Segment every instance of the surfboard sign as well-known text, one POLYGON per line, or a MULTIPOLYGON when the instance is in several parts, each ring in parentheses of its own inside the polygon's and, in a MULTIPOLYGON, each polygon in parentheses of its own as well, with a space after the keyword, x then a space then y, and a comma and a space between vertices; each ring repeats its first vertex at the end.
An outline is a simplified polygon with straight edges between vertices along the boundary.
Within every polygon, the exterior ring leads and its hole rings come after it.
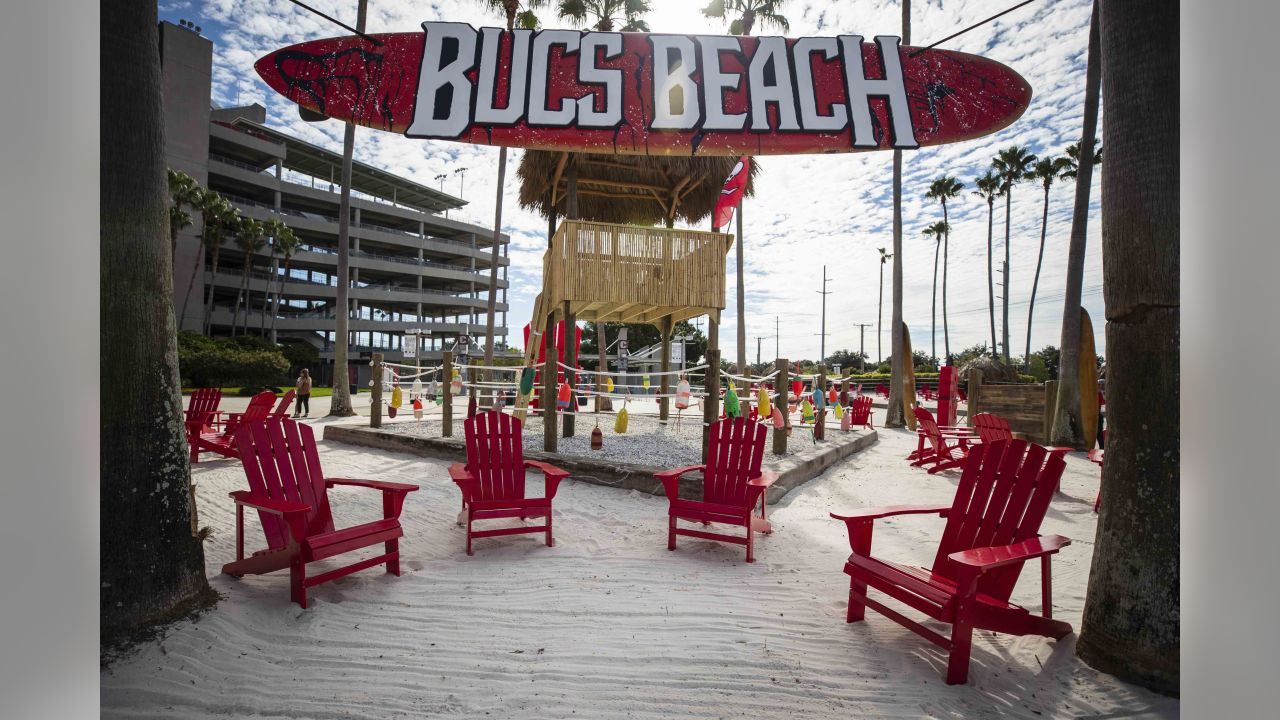
POLYGON ((1017 120, 1028 106, 1033 90, 1018 73, 996 61, 964 53, 901 47, 899 37, 850 35, 799 38, 628 33, 556 29, 511 31, 452 22, 423 22, 421 32, 351 36, 310 41, 279 49, 259 59, 254 66, 266 84, 309 112, 411 137, 525 148, 621 154, 676 155, 756 155, 822 153, 918 148, 968 140, 996 132, 1017 120))

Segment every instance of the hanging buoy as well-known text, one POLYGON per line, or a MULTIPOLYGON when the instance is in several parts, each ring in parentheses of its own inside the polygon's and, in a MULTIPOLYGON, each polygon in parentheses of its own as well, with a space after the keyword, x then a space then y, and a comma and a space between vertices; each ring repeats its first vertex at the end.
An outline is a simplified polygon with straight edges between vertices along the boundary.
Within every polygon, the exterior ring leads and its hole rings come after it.
POLYGON ((463 382, 459 370, 454 369, 450 386, 454 395, 459 396, 463 394, 463 382))
POLYGON ((771 405, 768 392, 766 387, 762 385, 757 392, 757 406, 760 417, 769 417, 772 415, 771 410, 771 405))
POLYGON ((530 367, 526 367, 521 372, 521 377, 519 387, 520 394, 524 396, 530 396, 532 393, 536 372, 534 368, 530 367))
POLYGON ((388 406, 388 418, 395 418, 397 413, 397 406, 388 406))
POLYGON ((596 450, 602 449, 603 443, 603 437, 598 423, 591 433, 591 449, 596 450))
POLYGON ((812 394, 812 402, 815 413, 823 413, 825 406, 825 399, 824 395, 820 389, 815 389, 812 394))
POLYGON ((411 399, 421 398, 423 394, 423 386, 421 380, 417 378, 415 378, 411 385, 411 391, 410 393, 411 399))
POLYGON ((650 382, 650 377, 647 375, 642 375, 642 385, 645 390, 649 390, 651 385, 650 382))
POLYGON ((836 404, 838 398, 838 394, 834 386, 829 389, 827 393, 827 397, 828 403, 833 405, 836 404))
POLYGON ((808 398, 804 398, 800 407, 802 418, 802 424, 805 424, 813 420, 814 412, 813 407, 808 398))
POLYGON ((398 385, 392 388, 390 407, 392 410, 397 409, 403 404, 403 395, 402 390, 398 385))
POLYGON ((619 434, 626 434, 628 423, 628 414, 625 405, 618 413, 615 420, 614 431, 619 434))
POLYGON ((434 400, 436 399, 439 393, 439 389, 438 382, 434 379, 429 382, 427 389, 427 399, 434 400))
POLYGON ((558 392, 556 407, 559 410, 565 410, 569 407, 571 398, 571 389, 567 383, 561 383, 558 392))
POLYGON ((730 383, 727 388, 724 399, 725 409, 725 417, 732 418, 738 417, 741 413, 740 403, 733 383, 730 383))
POLYGON ((845 414, 842 406, 836 403, 833 407, 833 414, 836 419, 841 419, 844 414, 845 414))
POLYGON ((785 427, 785 420, 779 407, 774 406, 772 416, 773 426, 778 429, 785 427))
POLYGON ((841 415, 840 406, 836 406, 836 410, 837 416, 840 416, 840 429, 843 431, 849 431, 851 428, 852 412, 845 412, 841 415))
POLYGON ((414 416, 416 420, 421 420, 423 415, 423 404, 421 399, 415 399, 412 403, 414 416))
POLYGON ((791 391, 794 396, 799 397, 803 390, 803 382, 799 380, 796 380, 791 382, 791 391))
POLYGON ((605 386, 606 392, 612 393, 614 390, 614 383, 611 378, 606 377, 605 386))
POLYGON ((676 392, 675 407, 680 410, 689 408, 691 394, 690 385, 687 379, 681 378, 677 385, 676 392))

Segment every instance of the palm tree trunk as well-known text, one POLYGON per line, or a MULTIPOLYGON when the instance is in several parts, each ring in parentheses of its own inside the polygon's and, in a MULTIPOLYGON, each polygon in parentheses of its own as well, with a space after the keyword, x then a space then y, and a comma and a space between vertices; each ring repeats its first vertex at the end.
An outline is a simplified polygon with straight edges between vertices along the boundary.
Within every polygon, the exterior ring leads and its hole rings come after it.
POLYGON ((1049 197, 1049 188, 1046 184, 1042 222, 1042 232, 1040 241, 1039 252, 1029 305, 1027 334, 1024 358, 1024 364, 1029 370, 1030 364, 1030 359, 1032 331, 1032 325, 1034 313, 1034 306, 1042 264, 1047 230, 1047 216, 1049 197))
MULTIPOLYGON (((266 318, 267 310, 272 294, 272 277, 269 277, 265 285, 263 295, 263 310, 260 316, 259 330, 262 337, 266 337, 266 318)), ((273 239, 272 250, 268 266, 272 271, 273 276, 275 271, 278 270, 277 259, 275 255, 275 247, 273 239)))
POLYGON ((203 267, 206 248, 202 237, 199 252, 200 256, 193 265, 192 272, 184 299, 180 314, 176 321, 180 330, 185 319, 194 283, 199 272, 203 267))
POLYGON ((937 289, 938 271, 941 248, 941 242, 935 239, 935 263, 933 276, 931 322, 931 353, 936 359, 936 332, 937 298, 937 289))
POLYGON ((283 273, 279 281, 276 296, 276 306, 273 313, 270 329, 270 338, 273 343, 277 342, 277 337, 276 328, 279 311, 278 309, 281 301, 281 297, 283 293, 285 281, 289 276, 290 257, 285 257, 283 265, 283 273))
POLYGON ((212 252, 210 276, 210 280, 207 294, 206 309, 204 321, 204 334, 208 335, 211 334, 214 291, 218 269, 222 238, 219 235, 216 239, 212 252))
POLYGON ((172 300, 172 255, 165 243, 168 235, 168 210, 156 3, 138 0, 116 4, 101 19, 100 226, 100 559, 100 641, 107 646, 145 627, 217 600, 206 580, 202 542, 193 534, 194 508, 180 394, 175 325, 172 300))
MULTIPOLYGON (((353 124, 347 123, 344 130, 343 160, 341 178, 338 256, 336 272, 338 277, 335 302, 335 331, 333 384, 329 416, 344 417, 355 415, 350 394, 348 364, 350 306, 349 301, 350 272, 349 268, 350 216, 350 198, 355 129, 353 124)), ((364 32, 367 10, 367 0, 358 0, 357 31, 364 32)))
POLYGON ((945 228, 943 240, 943 274, 942 293, 945 364, 950 364, 951 355, 949 347, 949 331, 947 317, 947 257, 949 242, 949 222, 945 196, 942 200, 945 228))
POLYGON ((997 338, 995 320, 993 258, 993 234, 994 198, 988 198, 989 211, 988 244, 987 248, 989 299, 989 309, 991 340, 991 355, 995 358, 997 351, 997 338))
POLYGON ((1001 333, 1002 345, 1002 354, 1005 365, 1010 365, 1009 342, 1009 324, 1010 270, 1009 266, 1010 254, 1010 222, 1012 187, 1011 182, 1006 192, 1006 215, 1005 222, 1006 234, 1004 248, 1004 256, 1002 306, 1002 329, 1001 333))
MULTIPOLYGON (((247 293, 249 272, 250 272, 251 256, 247 250, 246 253, 242 273, 241 283, 238 290, 235 308, 233 313, 232 332, 232 337, 236 336, 239 324, 240 312, 242 301, 247 293)), ((246 335, 247 333, 247 300, 245 303, 246 309, 246 335)))
MULTIPOLYGON (((904 358, 903 313, 903 271, 902 212, 902 151, 894 149, 893 154, 893 248, 891 347, 891 372, 890 395, 884 423, 885 427, 903 427, 906 423, 903 399, 904 392, 903 383, 905 369, 913 358, 904 358)), ((903 45, 910 45, 910 0, 902 0, 903 45)))
POLYGON ((1059 382, 1051 434, 1052 444, 1061 446, 1080 447, 1084 443, 1080 418, 1080 392, 1078 375, 1081 358, 1081 320, 1080 313, 1093 163, 1095 151, 1094 144, 1099 104, 1101 67, 1098 16, 1098 4, 1095 0, 1091 22, 1087 64, 1084 115, 1076 182, 1071 233, 1069 247, 1059 363, 1059 382))
MULTIPOLYGON (((745 204, 745 196, 739 199, 739 205, 735 213, 737 234, 736 251, 736 272, 737 278, 736 295, 737 325, 736 331, 737 339, 737 374, 746 375, 746 350, 744 264, 743 233, 743 211, 745 204)), ((820 357, 819 361, 820 365, 823 361, 820 357)))
POLYGON ((1102 482, 1102 501, 1077 652, 1091 666, 1163 693, 1179 693, 1180 621, 1180 480, 1179 123, 1175 114, 1152 114, 1149 109, 1176 101, 1179 91, 1179 15, 1177 6, 1157 0, 1131 0, 1123 3, 1100 3, 1100 39, 1107 121, 1103 130, 1108 156, 1102 168, 1102 250, 1107 262, 1104 281, 1108 367, 1108 413, 1111 417, 1102 482))
POLYGON ((877 328, 877 353, 878 355, 877 364, 883 363, 882 346, 882 323, 883 291, 883 277, 884 263, 882 259, 880 266, 879 293, 878 305, 877 328))
MULTIPOLYGON (((501 230, 507 156, 507 149, 504 145, 499 151, 498 172, 495 207, 495 217, 491 250, 491 264, 488 288, 486 331, 486 348, 484 356, 484 366, 492 366, 494 358, 497 283, 497 277, 499 265, 499 242, 501 230)), ((518 4, 509 4, 505 7, 508 33, 512 32, 518 4)), ((486 370, 484 374, 486 382, 492 382, 494 377, 492 371, 486 370)))

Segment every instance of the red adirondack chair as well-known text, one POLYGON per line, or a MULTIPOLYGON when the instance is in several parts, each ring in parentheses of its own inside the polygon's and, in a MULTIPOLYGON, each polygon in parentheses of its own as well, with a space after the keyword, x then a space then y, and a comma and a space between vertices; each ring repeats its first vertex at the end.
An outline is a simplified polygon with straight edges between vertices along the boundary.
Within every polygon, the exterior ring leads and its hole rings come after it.
POLYGON ((967 391, 961 388, 957 388, 957 392, 959 400, 963 402, 967 402, 967 391))
POLYGON ((876 394, 882 396, 886 399, 890 397, 889 389, 887 385, 881 384, 877 384, 875 391, 876 394))
POLYGON ((870 509, 848 515, 831 515, 846 523, 852 552, 843 569, 851 577, 847 622, 863 621, 868 606, 950 652, 945 682, 958 685, 967 679, 974 629, 1018 635, 1039 635, 1060 639, 1073 632, 1069 623, 1052 619, 1050 556, 1071 542, 1063 536, 1038 536, 1038 531, 1065 466, 1061 457, 1048 455, 1042 447, 1019 440, 977 444, 968 455, 952 506, 900 506, 870 509), (948 519, 932 568, 907 566, 870 556, 874 520, 898 515, 935 513, 948 519), (1042 561, 1042 607, 1040 616, 1009 602, 1023 563, 1036 557, 1042 561), (870 586, 935 619, 953 625, 950 639, 867 596, 870 586))
POLYGON ((669 502, 669 550, 676 550, 676 538, 681 535, 746 545, 746 562, 754 562, 753 533, 770 533, 772 529, 766 518, 765 493, 776 479, 776 474, 761 471, 766 432, 765 425, 739 417, 711 424, 706 464, 677 468, 654 474, 662 483, 669 502), (698 470, 703 476, 703 501, 680 499, 678 495, 680 475, 698 470), (679 528, 677 523, 680 519, 707 524, 713 522, 729 524, 746 528, 746 537, 679 528), (753 514, 758 501, 761 514, 753 514))
POLYGON ((190 396, 188 406, 184 414, 184 422, 190 422, 198 420, 202 421, 202 430, 206 428, 211 430, 219 425, 219 418, 220 414, 218 408, 222 395, 221 388, 196 388, 190 396))
POLYGON ((455 463, 449 467, 450 477, 461 489, 463 509, 459 517, 459 525, 466 519, 466 554, 473 555, 472 540, 478 538, 538 532, 544 532, 546 546, 553 546, 552 521, 552 503, 560 482, 570 473, 547 463, 523 459, 522 423, 513 416, 497 411, 480 412, 465 421, 467 463, 455 463), (488 530, 472 530, 475 519, 545 517, 545 525, 521 526, 488 530), (529 467, 543 472, 545 483, 544 497, 527 497, 525 491, 525 472, 529 467))
POLYGON ((973 427, 982 442, 993 442, 1001 440, 1013 440, 1013 435, 1008 422, 1004 419, 990 413, 977 413, 973 419, 973 427))
POLYGON ((873 398, 870 396, 857 396, 850 404, 848 411, 852 414, 850 422, 851 426, 858 426, 873 429, 873 424, 872 420, 873 412, 872 408, 873 398))
POLYGON ((239 458, 238 447, 234 441, 235 431, 242 425, 267 419, 275 400, 274 392, 265 391, 254 396, 245 412, 228 418, 220 431, 205 431, 203 421, 191 420, 186 423, 186 433, 190 448, 190 464, 198 464, 199 453, 205 451, 214 452, 227 458, 239 458))
POLYGON ((927 465, 929 474, 935 474, 944 470, 959 467, 964 461, 973 441, 978 439, 966 428, 951 428, 945 431, 938 427, 932 413, 919 405, 913 408, 918 424, 918 446, 916 451, 909 456, 912 466, 923 467, 927 465))
MULTIPOLYGON (((269 413, 268 417, 273 419, 289 417, 289 412, 296 395, 296 390, 290 388, 280 399, 273 410, 269 413)), ((229 413, 227 417, 229 422, 237 424, 241 421, 243 413, 229 413)))
MULTIPOLYGON (((1088 451, 1087 457, 1091 461, 1095 463, 1101 468, 1103 467, 1105 450, 1101 448, 1096 448, 1088 451)), ((1099 491, 1095 498, 1095 502, 1093 510, 1096 514, 1099 510, 1100 506, 1100 487, 1099 491)))
POLYGON ((399 520, 406 494, 419 489, 417 485, 369 480, 323 477, 312 427, 289 419, 273 418, 260 422, 244 422, 235 434, 235 442, 251 489, 229 493, 237 507, 236 560, 223 566, 222 572, 237 577, 290 568, 290 599, 307 608, 307 588, 383 563, 389 573, 400 576, 398 539, 404 535, 399 520), (382 491, 383 519, 335 531, 327 490, 335 486, 363 487, 382 491), (383 554, 311 577, 306 576, 307 563, 381 543, 385 546, 383 554), (244 557, 244 507, 257 509, 269 548, 244 557))

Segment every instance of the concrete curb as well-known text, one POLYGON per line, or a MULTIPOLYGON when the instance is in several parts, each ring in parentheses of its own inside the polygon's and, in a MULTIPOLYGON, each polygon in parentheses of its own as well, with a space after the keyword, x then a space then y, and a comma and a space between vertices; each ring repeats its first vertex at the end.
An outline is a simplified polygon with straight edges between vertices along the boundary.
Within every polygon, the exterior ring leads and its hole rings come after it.
MULTIPOLYGON (((791 437, 791 448, 802 448, 779 459, 766 449, 764 469, 778 474, 778 478, 765 497, 769 505, 775 504, 792 489, 816 477, 841 460, 874 444, 879 439, 876 431, 863 429, 846 433, 828 430, 828 439, 816 445, 799 435, 791 437)), ((596 459, 525 450, 525 458, 552 463, 568 471, 572 479, 660 496, 664 494, 662 484, 653 475, 667 467, 605 462, 596 459)), ((465 446, 462 438, 422 437, 359 426, 330 424, 324 427, 323 440, 461 462, 465 460, 465 446)), ((695 474, 681 479, 680 497, 695 499, 701 498, 702 480, 695 474)))

